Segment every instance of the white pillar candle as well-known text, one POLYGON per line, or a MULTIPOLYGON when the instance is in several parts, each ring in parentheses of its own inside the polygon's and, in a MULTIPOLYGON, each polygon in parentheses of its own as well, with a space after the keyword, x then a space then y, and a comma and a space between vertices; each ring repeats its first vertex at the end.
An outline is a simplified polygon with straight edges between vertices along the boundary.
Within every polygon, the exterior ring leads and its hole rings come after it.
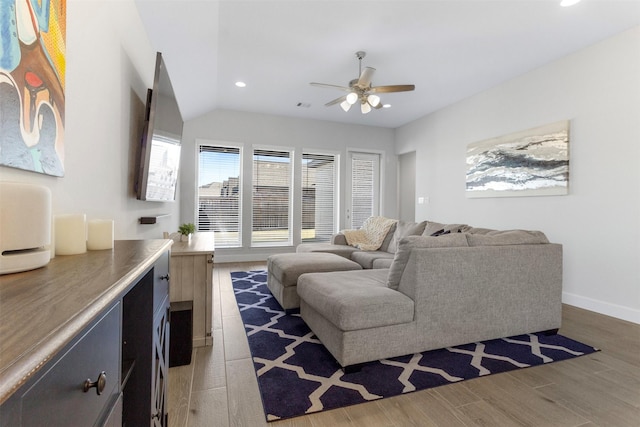
POLYGON ((97 219, 88 221, 88 226, 87 249, 90 250, 100 250, 111 249, 113 248, 114 234, 114 220, 109 220, 97 219))
POLYGON ((86 253, 86 218, 85 214, 69 214, 67 215, 57 215, 55 218, 55 251, 57 255, 69 255, 86 253))

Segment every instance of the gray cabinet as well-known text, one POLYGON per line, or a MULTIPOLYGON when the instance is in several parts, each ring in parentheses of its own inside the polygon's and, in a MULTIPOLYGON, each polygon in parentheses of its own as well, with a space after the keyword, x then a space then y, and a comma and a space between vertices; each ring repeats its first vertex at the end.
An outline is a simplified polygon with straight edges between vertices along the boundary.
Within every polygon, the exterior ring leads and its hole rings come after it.
POLYGON ((81 255, 55 258, 46 269, 0 277, 0 321, 5 325, 12 321, 13 331, 0 327, 0 342, 10 342, 11 346, 0 346, 0 415, 0 426, 31 426, 64 427, 100 426, 167 427, 166 401, 168 382, 169 328, 169 244, 150 241, 119 241, 113 251, 96 251, 81 255), (22 303, 21 309, 14 309, 17 303, 22 303))
POLYGON ((103 315, 62 354, 21 396, 21 425, 26 426, 48 426, 93 425, 96 420, 106 419, 110 413, 110 409, 117 400, 120 393, 120 324, 121 306, 119 301, 103 315))
POLYGON ((168 254, 164 253, 153 268, 123 298, 123 339, 122 352, 124 381, 122 389, 123 395, 123 426, 146 426, 157 427, 166 426, 166 401, 168 382, 169 328, 169 295, 168 254))
POLYGON ((169 318, 170 314, 169 301, 168 296, 155 314, 153 328, 153 344, 151 398, 151 427, 167 427, 168 423, 167 418, 167 403, 168 381, 169 357, 169 318))

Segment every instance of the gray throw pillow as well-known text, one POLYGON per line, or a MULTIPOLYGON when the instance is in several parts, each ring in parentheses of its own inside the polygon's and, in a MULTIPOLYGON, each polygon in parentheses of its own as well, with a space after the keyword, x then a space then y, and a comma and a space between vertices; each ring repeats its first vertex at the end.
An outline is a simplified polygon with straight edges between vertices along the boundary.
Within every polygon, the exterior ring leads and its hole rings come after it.
POLYGON ((466 235, 462 233, 454 233, 437 237, 425 236, 409 236, 401 239, 393 261, 390 267, 387 282, 387 286, 392 289, 397 290, 403 273, 409 258, 412 248, 430 248, 453 247, 465 247, 469 246, 467 242, 466 235))
POLYGON ((398 247, 398 244, 401 239, 408 236, 420 236, 423 232, 425 228, 427 222, 423 221, 419 223, 413 222, 398 221, 396 225, 396 230, 394 234, 392 239, 389 244, 386 251, 390 253, 395 253, 398 247))
POLYGON ((427 223, 424 230, 422 234, 424 236, 430 236, 440 231, 440 230, 444 230, 445 224, 431 221, 427 221, 427 223))
POLYGON ((491 246, 512 245, 535 244, 545 244, 549 242, 544 233, 538 231, 516 230, 506 230, 502 231, 493 231, 483 235, 481 234, 466 234, 469 246, 491 246))

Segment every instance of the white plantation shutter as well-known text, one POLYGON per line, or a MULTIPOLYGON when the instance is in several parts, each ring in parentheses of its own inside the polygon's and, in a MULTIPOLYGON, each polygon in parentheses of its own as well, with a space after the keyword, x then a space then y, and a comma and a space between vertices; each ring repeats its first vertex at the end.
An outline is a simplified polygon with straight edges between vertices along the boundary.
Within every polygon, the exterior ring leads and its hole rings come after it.
POLYGON ((350 189, 351 193, 350 208, 350 228, 355 229, 360 228, 367 218, 374 215, 378 215, 379 193, 379 155, 366 153, 351 153, 351 184, 350 189))
POLYGON ((241 167, 241 153, 240 148, 236 147, 205 145, 199 145, 199 170, 197 198, 198 196, 198 231, 215 231, 215 247, 241 247, 241 211, 242 190, 241 167))
POLYGON ((334 155, 302 153, 302 242, 325 242, 330 240, 331 236, 336 230, 336 219, 337 215, 336 208, 336 160, 334 155))
POLYGON ((290 152, 261 149, 255 149, 253 153, 252 218, 252 246, 283 245, 291 244, 292 239, 291 224, 291 178, 292 173, 290 152))

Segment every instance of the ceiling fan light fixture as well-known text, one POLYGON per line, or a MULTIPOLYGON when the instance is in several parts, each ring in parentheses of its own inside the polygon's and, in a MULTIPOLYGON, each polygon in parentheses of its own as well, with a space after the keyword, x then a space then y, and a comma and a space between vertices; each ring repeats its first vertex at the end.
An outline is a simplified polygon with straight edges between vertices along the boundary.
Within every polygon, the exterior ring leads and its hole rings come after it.
POLYGON ((358 99, 358 95, 354 92, 350 92, 346 97, 346 102, 347 102, 351 105, 355 104, 356 103, 358 99))
POLYGON ((347 93, 346 94, 326 103, 325 106, 328 107, 338 104, 346 112, 350 111, 351 106, 359 102, 362 114, 368 114, 372 109, 389 108, 389 104, 382 104, 380 96, 376 93, 387 93, 413 91, 416 86, 412 84, 396 85, 372 86, 372 77, 376 68, 368 67, 362 68, 362 60, 367 53, 363 51, 359 51, 355 54, 359 62, 359 77, 355 79, 350 80, 348 86, 311 82, 312 86, 336 89, 347 93))
POLYGON ((379 105, 380 101, 380 97, 376 95, 372 94, 373 95, 369 95, 367 99, 368 103, 373 107, 377 107, 379 105))

